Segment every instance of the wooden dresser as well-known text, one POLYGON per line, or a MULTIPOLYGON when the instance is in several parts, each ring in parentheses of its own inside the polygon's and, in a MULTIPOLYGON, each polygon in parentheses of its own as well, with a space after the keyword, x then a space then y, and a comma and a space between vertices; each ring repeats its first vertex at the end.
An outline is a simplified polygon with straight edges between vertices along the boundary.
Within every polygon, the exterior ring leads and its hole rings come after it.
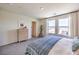
POLYGON ((26 28, 19 28, 17 31, 17 40, 20 41, 18 42, 23 41, 28 39, 28 29, 26 28))

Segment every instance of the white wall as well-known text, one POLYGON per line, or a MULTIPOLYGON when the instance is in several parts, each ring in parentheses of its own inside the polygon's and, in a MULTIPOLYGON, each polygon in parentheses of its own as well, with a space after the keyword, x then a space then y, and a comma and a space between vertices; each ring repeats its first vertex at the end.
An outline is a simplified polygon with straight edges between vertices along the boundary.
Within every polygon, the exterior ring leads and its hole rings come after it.
POLYGON ((6 11, 2 10, 0 10, 0 46, 7 44, 12 43, 17 41, 17 34, 16 29, 20 28, 19 27, 20 22, 21 23, 25 23, 23 24, 26 25, 29 31, 27 32, 29 32, 28 36, 30 36, 27 38, 31 38, 31 32, 32 34, 31 29, 32 25, 32 21, 36 21, 37 23, 37 27, 36 32, 37 30, 36 34, 38 35, 39 31, 38 33, 39 29, 38 31, 39 23, 39 21, 37 19, 30 17, 18 14, 6 11), (11 35, 10 36, 10 34, 11 34, 11 35))

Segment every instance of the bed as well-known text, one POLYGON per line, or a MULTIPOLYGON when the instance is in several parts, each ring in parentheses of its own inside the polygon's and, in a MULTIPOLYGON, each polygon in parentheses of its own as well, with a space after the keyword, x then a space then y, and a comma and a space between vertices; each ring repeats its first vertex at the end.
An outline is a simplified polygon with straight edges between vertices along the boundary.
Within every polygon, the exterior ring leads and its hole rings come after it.
POLYGON ((66 36, 58 35, 47 35, 47 36, 40 38, 36 40, 35 40, 27 45, 26 46, 26 50, 25 54, 28 55, 72 55, 73 53, 72 48, 72 44, 73 40, 70 38, 66 36))

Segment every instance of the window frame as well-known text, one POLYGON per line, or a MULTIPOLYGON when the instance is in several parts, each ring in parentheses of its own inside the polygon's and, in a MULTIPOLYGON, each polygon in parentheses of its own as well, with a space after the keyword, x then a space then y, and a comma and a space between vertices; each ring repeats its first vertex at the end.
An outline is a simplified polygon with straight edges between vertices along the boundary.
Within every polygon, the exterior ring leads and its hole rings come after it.
MULTIPOLYGON (((69 29, 70 25, 69 27, 70 22, 69 17, 65 17, 66 18, 62 18, 58 19, 58 33, 59 35, 60 28, 64 28, 67 27, 68 29, 68 35, 66 36, 69 36, 70 30, 69 32, 70 27, 69 29), (68 26, 60 26, 59 24, 59 20, 63 20, 66 19, 67 18, 68 22, 68 26)), ((62 33, 61 35, 63 35, 62 33)))
POLYGON ((54 28, 54 32, 55 31, 55 27, 57 26, 49 26, 49 19, 51 21, 55 21, 56 23, 55 19, 51 20, 49 18, 47 24, 48 24, 47 28, 48 27, 47 31, 48 29, 48 34, 56 34, 54 33, 56 32, 52 33, 49 33, 49 27, 53 27, 54 28))
MULTIPOLYGON (((54 29, 55 27, 55 32, 51 34, 59 34, 59 29, 60 25, 59 27, 59 21, 60 19, 64 19, 67 18, 68 20, 68 37, 70 34, 70 21, 69 16, 65 17, 56 19, 50 19, 55 21, 55 25, 54 29)), ((47 24, 48 29, 47 30, 49 31, 49 26, 47 24)), ((48 21, 50 20, 49 18, 48 21)), ((50 34, 49 32, 47 33, 50 34)), ((63 35, 62 33, 61 35, 63 35)))

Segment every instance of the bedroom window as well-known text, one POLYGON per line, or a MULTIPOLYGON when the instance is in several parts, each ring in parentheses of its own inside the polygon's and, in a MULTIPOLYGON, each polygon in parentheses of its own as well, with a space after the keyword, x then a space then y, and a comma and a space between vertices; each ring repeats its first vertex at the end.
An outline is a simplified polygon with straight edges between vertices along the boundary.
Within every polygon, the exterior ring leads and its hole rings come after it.
POLYGON ((68 35, 69 35, 69 18, 62 18, 64 19, 59 19, 58 22, 59 26, 58 24, 59 29, 58 27, 59 31, 58 29, 59 33, 57 34, 68 35))
POLYGON ((56 20, 52 19, 50 19, 52 20, 48 19, 47 24, 48 24, 47 27, 47 31, 48 35, 49 33, 53 34, 57 34, 68 35, 66 36, 70 35, 69 28, 70 30, 69 25, 70 20, 69 22, 69 17, 64 17, 66 18, 61 18, 56 20))
POLYGON ((55 20, 48 20, 48 33, 55 33, 55 20))

